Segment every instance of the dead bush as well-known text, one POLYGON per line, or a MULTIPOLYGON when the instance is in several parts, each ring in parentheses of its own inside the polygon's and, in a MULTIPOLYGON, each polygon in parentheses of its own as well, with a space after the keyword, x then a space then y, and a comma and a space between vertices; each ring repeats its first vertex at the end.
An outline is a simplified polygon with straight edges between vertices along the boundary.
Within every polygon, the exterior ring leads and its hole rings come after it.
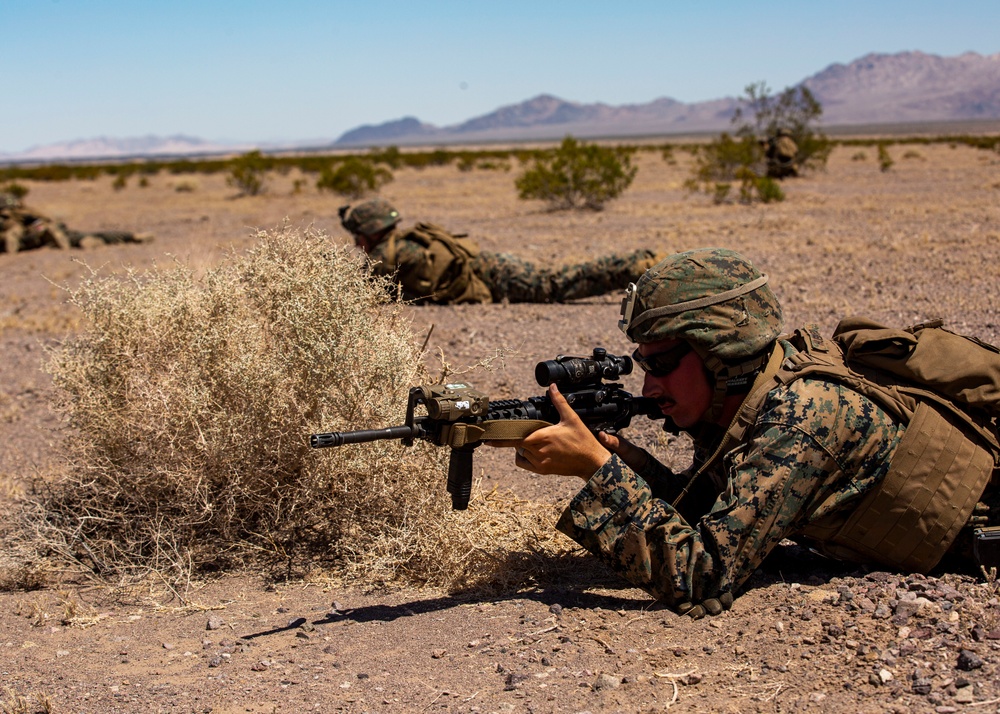
MULTIPOLYGON (((468 512, 452 513, 444 486, 448 451, 421 443, 409 449, 392 440, 319 451, 308 448, 308 433, 382 427, 403 422, 408 388, 425 380, 422 358, 401 305, 390 300, 388 284, 367 277, 358 254, 333 246, 322 234, 287 227, 260 235, 254 248, 198 275, 182 264, 116 278, 93 274, 68 296, 86 317, 90 328, 56 348, 47 360, 67 421, 70 462, 61 481, 37 484, 25 500, 12 535, 3 536, 9 553, 33 551, 24 561, 45 563, 49 572, 63 571, 124 585, 154 575, 175 587, 195 575, 253 567, 275 577, 327 576, 376 583, 396 581, 461 589, 484 587, 506 589, 558 570, 573 546, 552 531, 553 510, 500 497, 476 495, 468 512)), ((13 588, 36 581, 6 562, 13 588)))

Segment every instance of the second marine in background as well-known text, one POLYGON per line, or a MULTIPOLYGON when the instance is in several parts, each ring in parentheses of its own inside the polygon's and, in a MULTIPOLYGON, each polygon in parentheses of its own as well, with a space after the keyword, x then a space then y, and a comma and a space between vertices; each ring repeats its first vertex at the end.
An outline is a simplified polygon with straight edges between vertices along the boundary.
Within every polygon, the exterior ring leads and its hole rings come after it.
POLYGON ((609 255, 595 260, 554 269, 543 268, 511 254, 481 251, 473 240, 462 234, 453 234, 435 224, 420 222, 409 228, 400 228, 401 215, 389 202, 377 198, 352 206, 344 206, 339 210, 342 225, 353 237, 356 245, 368 255, 374 274, 391 278, 400 286, 403 298, 410 301, 442 304, 507 302, 558 303, 619 291, 638 278, 658 261, 651 250, 640 250, 624 255, 609 255))

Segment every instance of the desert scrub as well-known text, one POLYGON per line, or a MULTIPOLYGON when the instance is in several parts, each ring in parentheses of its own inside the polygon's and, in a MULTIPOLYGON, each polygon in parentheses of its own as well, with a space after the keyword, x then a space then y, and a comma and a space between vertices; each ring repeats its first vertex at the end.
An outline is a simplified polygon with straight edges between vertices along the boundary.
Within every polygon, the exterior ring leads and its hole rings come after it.
POLYGON ((174 582, 195 574, 255 565, 295 575, 317 567, 343 572, 363 568, 368 579, 389 579, 403 574, 420 581, 440 580, 450 561, 432 557, 441 545, 426 532, 440 529, 448 508, 443 483, 445 450, 422 445, 403 451, 397 441, 319 452, 307 447, 310 432, 402 424, 408 388, 421 377, 420 356, 401 306, 390 301, 387 286, 368 277, 357 254, 335 246, 321 234, 288 228, 258 235, 259 242, 244 256, 230 258, 199 276, 183 264, 119 278, 93 275, 68 295, 89 319, 89 329, 53 351, 48 361, 72 437, 68 476, 54 487, 37 491, 26 516, 39 548, 64 567, 118 581, 152 572, 174 582))
POLYGON ((877 147, 877 152, 879 167, 882 172, 888 172, 894 164, 894 161, 891 156, 885 143, 880 143, 877 147))
POLYGON ((776 181, 766 175, 762 153, 757 142, 750 136, 735 138, 724 132, 710 143, 702 146, 696 155, 691 177, 684 182, 684 187, 691 192, 702 192, 712 196, 713 203, 717 205, 729 203, 736 199, 731 189, 734 182, 739 182, 738 201, 744 204, 778 202, 784 200, 785 195, 776 181))
POLYGON ((638 169, 632 166, 630 151, 622 149, 601 147, 595 144, 583 144, 571 137, 566 137, 558 149, 536 157, 533 166, 527 169, 514 181, 520 199, 536 199, 546 201, 553 210, 579 208, 600 211, 607 202, 617 197, 629 187, 634 179, 638 169))
POLYGON ((61 481, 36 485, 3 535, 0 585, 10 588, 34 586, 56 571, 124 585, 151 577, 176 585, 213 572, 253 569, 273 577, 332 577, 374 585, 396 581, 461 589, 475 587, 504 588, 581 567, 570 542, 553 532, 554 509, 476 491, 468 512, 452 512, 445 488, 448 451, 419 441, 412 449, 392 440, 317 451, 307 447, 312 432, 383 427, 403 423, 409 386, 430 381, 403 305, 393 300, 389 283, 367 275, 361 254, 332 244, 322 233, 286 228, 259 234, 255 247, 199 274, 183 264, 115 278, 93 274, 68 296, 87 318, 90 326, 52 351, 47 362, 66 421, 70 459, 61 481))
POLYGON ((394 177, 391 171, 384 166, 376 164, 370 159, 350 156, 337 166, 329 166, 324 168, 316 184, 317 189, 331 191, 340 195, 356 199, 360 198, 367 194, 377 192, 386 184, 392 181, 394 177))
POLYGON ((265 191, 265 173, 268 165, 262 153, 258 149, 241 155, 230 162, 229 174, 226 179, 227 186, 236 188, 241 196, 257 196, 265 191))

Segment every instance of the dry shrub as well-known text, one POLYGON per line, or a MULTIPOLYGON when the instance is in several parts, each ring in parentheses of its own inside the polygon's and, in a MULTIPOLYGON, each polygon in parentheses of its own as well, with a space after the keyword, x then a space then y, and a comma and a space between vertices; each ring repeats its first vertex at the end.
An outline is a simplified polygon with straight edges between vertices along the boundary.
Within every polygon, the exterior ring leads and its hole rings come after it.
POLYGON ((555 542, 552 511, 493 495, 476 497, 469 512, 453 513, 444 489, 447 451, 419 442, 413 449, 388 441, 316 451, 306 445, 309 432, 378 427, 403 423, 408 388, 423 379, 422 358, 400 304, 391 301, 386 284, 367 277, 357 254, 333 246, 322 234, 287 228, 261 234, 247 255, 231 257, 197 275, 184 265, 114 278, 94 274, 69 296, 90 322, 90 329, 58 347, 48 361, 67 418, 71 459, 64 479, 49 487, 38 487, 24 505, 17 532, 51 568, 126 583, 154 574, 174 586, 197 574, 254 567, 278 577, 324 574, 372 583, 398 581, 463 589, 482 587, 509 589, 547 572, 557 573, 570 541, 555 542))

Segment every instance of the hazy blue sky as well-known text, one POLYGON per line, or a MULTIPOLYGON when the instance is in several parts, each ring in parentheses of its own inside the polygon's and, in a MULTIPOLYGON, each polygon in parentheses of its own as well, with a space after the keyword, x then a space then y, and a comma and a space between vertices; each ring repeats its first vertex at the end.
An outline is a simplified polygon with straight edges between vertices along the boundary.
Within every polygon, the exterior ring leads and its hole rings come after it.
POLYGON ((19 152, 36 145, 81 138, 184 134, 211 140, 260 141, 331 139, 356 126, 410 116, 441 126, 455 123, 546 92, 576 102, 641 103, 665 96, 688 102, 739 95, 748 83, 763 80, 776 90, 796 83, 835 62, 847 63, 867 53, 917 50, 950 57, 971 50, 985 55, 1000 52, 1000 0, 850 0, 819 2, 661 0, 657 1, 523 0, 488 1, 301 0, 0 0, 0 152, 19 152))

